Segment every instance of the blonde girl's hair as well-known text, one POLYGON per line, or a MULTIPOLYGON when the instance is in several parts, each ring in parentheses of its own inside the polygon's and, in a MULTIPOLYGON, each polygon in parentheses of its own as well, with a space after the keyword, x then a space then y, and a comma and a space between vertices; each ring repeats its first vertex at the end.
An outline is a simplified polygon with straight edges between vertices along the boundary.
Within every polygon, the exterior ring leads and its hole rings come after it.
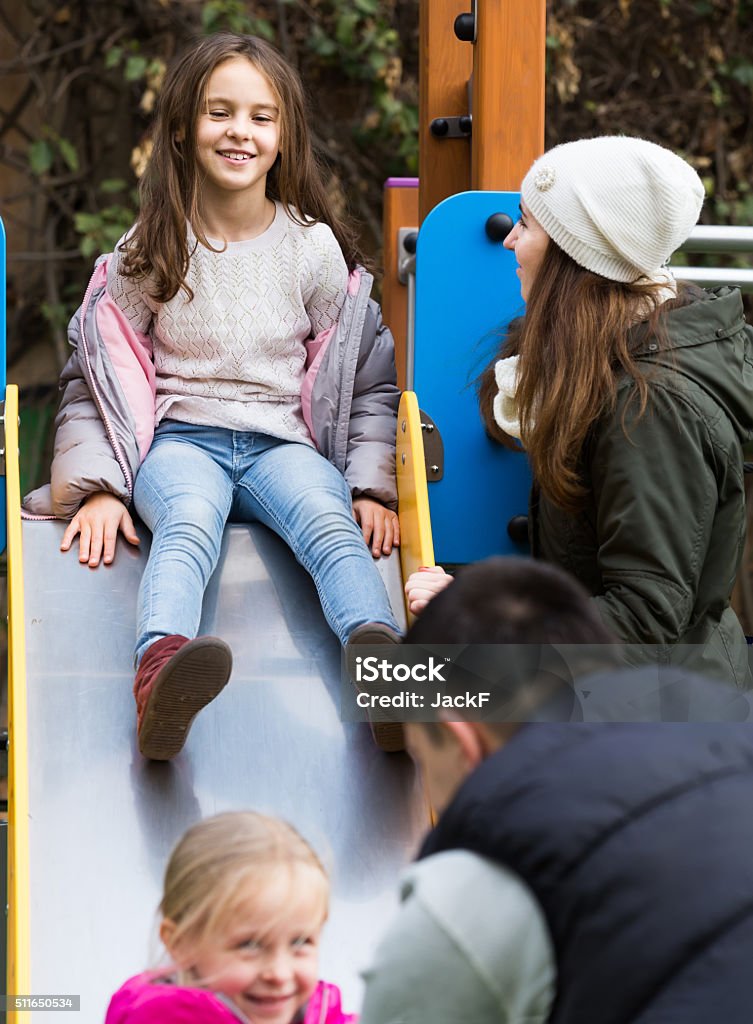
POLYGON ((314 154, 310 136, 304 91, 298 74, 272 45, 257 37, 220 32, 202 39, 177 59, 168 72, 159 98, 152 134, 153 149, 147 168, 140 182, 140 214, 136 225, 123 247, 125 251, 120 271, 132 279, 147 279, 151 297, 158 302, 167 302, 183 287, 190 299, 193 295, 185 283, 190 257, 185 221, 189 221, 199 243, 211 249, 200 212, 201 173, 197 153, 197 124, 206 100, 207 81, 218 66, 233 58, 244 57, 267 79, 280 107, 280 152, 267 176, 266 191, 268 198, 281 201, 287 213, 296 223, 324 222, 331 227, 350 271, 362 260, 353 230, 336 212, 324 185, 324 174, 314 154))
POLYGON ((251 812, 227 812, 201 821, 186 832, 172 852, 165 872, 163 896, 159 909, 162 916, 173 923, 174 929, 170 942, 170 948, 200 948, 205 940, 219 930, 234 906, 239 888, 257 875, 261 889, 271 872, 306 865, 321 874, 325 912, 328 892, 327 875, 316 853, 294 828, 282 820, 251 812))
MULTIPOLYGON (((479 380, 479 403, 489 436, 511 448, 518 444, 501 431, 494 418, 492 405, 497 389, 494 373, 495 359, 516 354, 521 356, 516 394, 522 442, 531 463, 533 474, 544 495, 558 507, 574 513, 582 507, 588 491, 580 473, 584 447, 598 420, 616 408, 619 380, 627 375, 634 383, 633 395, 624 412, 637 404, 636 419, 645 415, 650 397, 650 380, 654 370, 634 356, 650 333, 660 354, 667 346, 665 312, 689 301, 683 285, 677 299, 662 303, 659 295, 662 285, 648 282, 628 284, 615 282, 582 268, 550 239, 529 295, 525 316, 512 324, 500 351, 479 380), (647 322, 637 327, 636 320, 647 322)), ((623 415, 623 429, 629 438, 623 415)))

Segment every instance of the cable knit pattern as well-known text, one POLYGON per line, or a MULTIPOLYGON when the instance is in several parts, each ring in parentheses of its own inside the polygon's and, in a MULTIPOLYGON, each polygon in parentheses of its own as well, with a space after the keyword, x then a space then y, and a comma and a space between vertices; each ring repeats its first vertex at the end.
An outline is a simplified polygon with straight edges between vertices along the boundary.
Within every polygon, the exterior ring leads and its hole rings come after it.
MULTIPOLYGON (((347 288, 347 266, 331 229, 323 224, 300 226, 290 219, 278 202, 273 224, 258 238, 228 244, 222 253, 198 246, 192 256, 186 281, 195 296, 190 302, 181 289, 168 303, 156 304, 144 292, 144 282, 135 282, 119 274, 120 259, 112 260, 107 282, 108 292, 136 330, 152 332, 157 379, 156 424, 166 417, 189 423, 261 432, 287 440, 312 443, 302 416, 300 393, 305 370, 306 339, 332 327, 338 320, 347 288)), ((189 229, 189 245, 196 243, 189 229)))

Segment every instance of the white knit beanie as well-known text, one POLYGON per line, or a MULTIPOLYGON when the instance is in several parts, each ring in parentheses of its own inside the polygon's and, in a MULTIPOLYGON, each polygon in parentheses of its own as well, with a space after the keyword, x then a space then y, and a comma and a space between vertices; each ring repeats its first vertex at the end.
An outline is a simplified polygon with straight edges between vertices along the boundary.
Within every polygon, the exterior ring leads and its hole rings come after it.
POLYGON ((561 144, 538 158, 524 178, 520 193, 528 209, 553 241, 581 266, 610 280, 633 283, 641 277, 654 278, 697 223, 704 197, 704 187, 696 171, 684 160, 666 148, 643 139, 620 136, 606 136, 561 144))

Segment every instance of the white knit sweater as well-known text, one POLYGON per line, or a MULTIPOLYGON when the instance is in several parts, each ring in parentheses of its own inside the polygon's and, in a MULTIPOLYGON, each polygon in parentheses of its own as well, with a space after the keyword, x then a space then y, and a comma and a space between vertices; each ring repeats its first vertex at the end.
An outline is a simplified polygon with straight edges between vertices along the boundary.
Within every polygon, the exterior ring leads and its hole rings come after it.
MULTIPOLYGON (((121 256, 117 251, 108 271, 108 292, 136 330, 152 333, 157 381, 156 424, 166 417, 189 423, 261 432, 286 440, 312 443, 302 417, 300 393, 305 370, 305 340, 336 324, 345 298, 348 273, 342 252, 330 228, 322 223, 301 227, 289 218, 279 202, 272 225, 257 238, 228 244, 225 250, 217 253, 199 245, 191 258, 186 282, 195 294, 191 302, 181 289, 168 303, 155 303, 146 293, 144 282, 135 282, 119 274, 121 256)), ((189 248, 196 242, 189 229, 189 248)))

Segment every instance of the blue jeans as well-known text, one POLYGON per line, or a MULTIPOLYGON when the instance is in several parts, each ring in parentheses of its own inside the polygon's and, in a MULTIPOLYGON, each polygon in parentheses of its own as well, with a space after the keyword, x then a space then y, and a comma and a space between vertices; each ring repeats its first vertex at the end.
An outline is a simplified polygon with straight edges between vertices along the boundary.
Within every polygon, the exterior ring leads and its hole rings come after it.
POLYGON ((286 442, 263 434, 192 425, 166 419, 159 425, 151 448, 137 475, 134 491, 134 507, 153 535, 151 550, 139 592, 138 632, 135 659, 137 665, 150 643, 173 633, 195 638, 199 628, 204 591, 218 561, 224 527, 229 518, 243 522, 258 521, 279 534, 314 580, 327 622, 344 645, 353 629, 367 622, 381 622, 397 630, 384 584, 353 516, 349 488, 339 471, 314 449, 303 444, 286 442))

